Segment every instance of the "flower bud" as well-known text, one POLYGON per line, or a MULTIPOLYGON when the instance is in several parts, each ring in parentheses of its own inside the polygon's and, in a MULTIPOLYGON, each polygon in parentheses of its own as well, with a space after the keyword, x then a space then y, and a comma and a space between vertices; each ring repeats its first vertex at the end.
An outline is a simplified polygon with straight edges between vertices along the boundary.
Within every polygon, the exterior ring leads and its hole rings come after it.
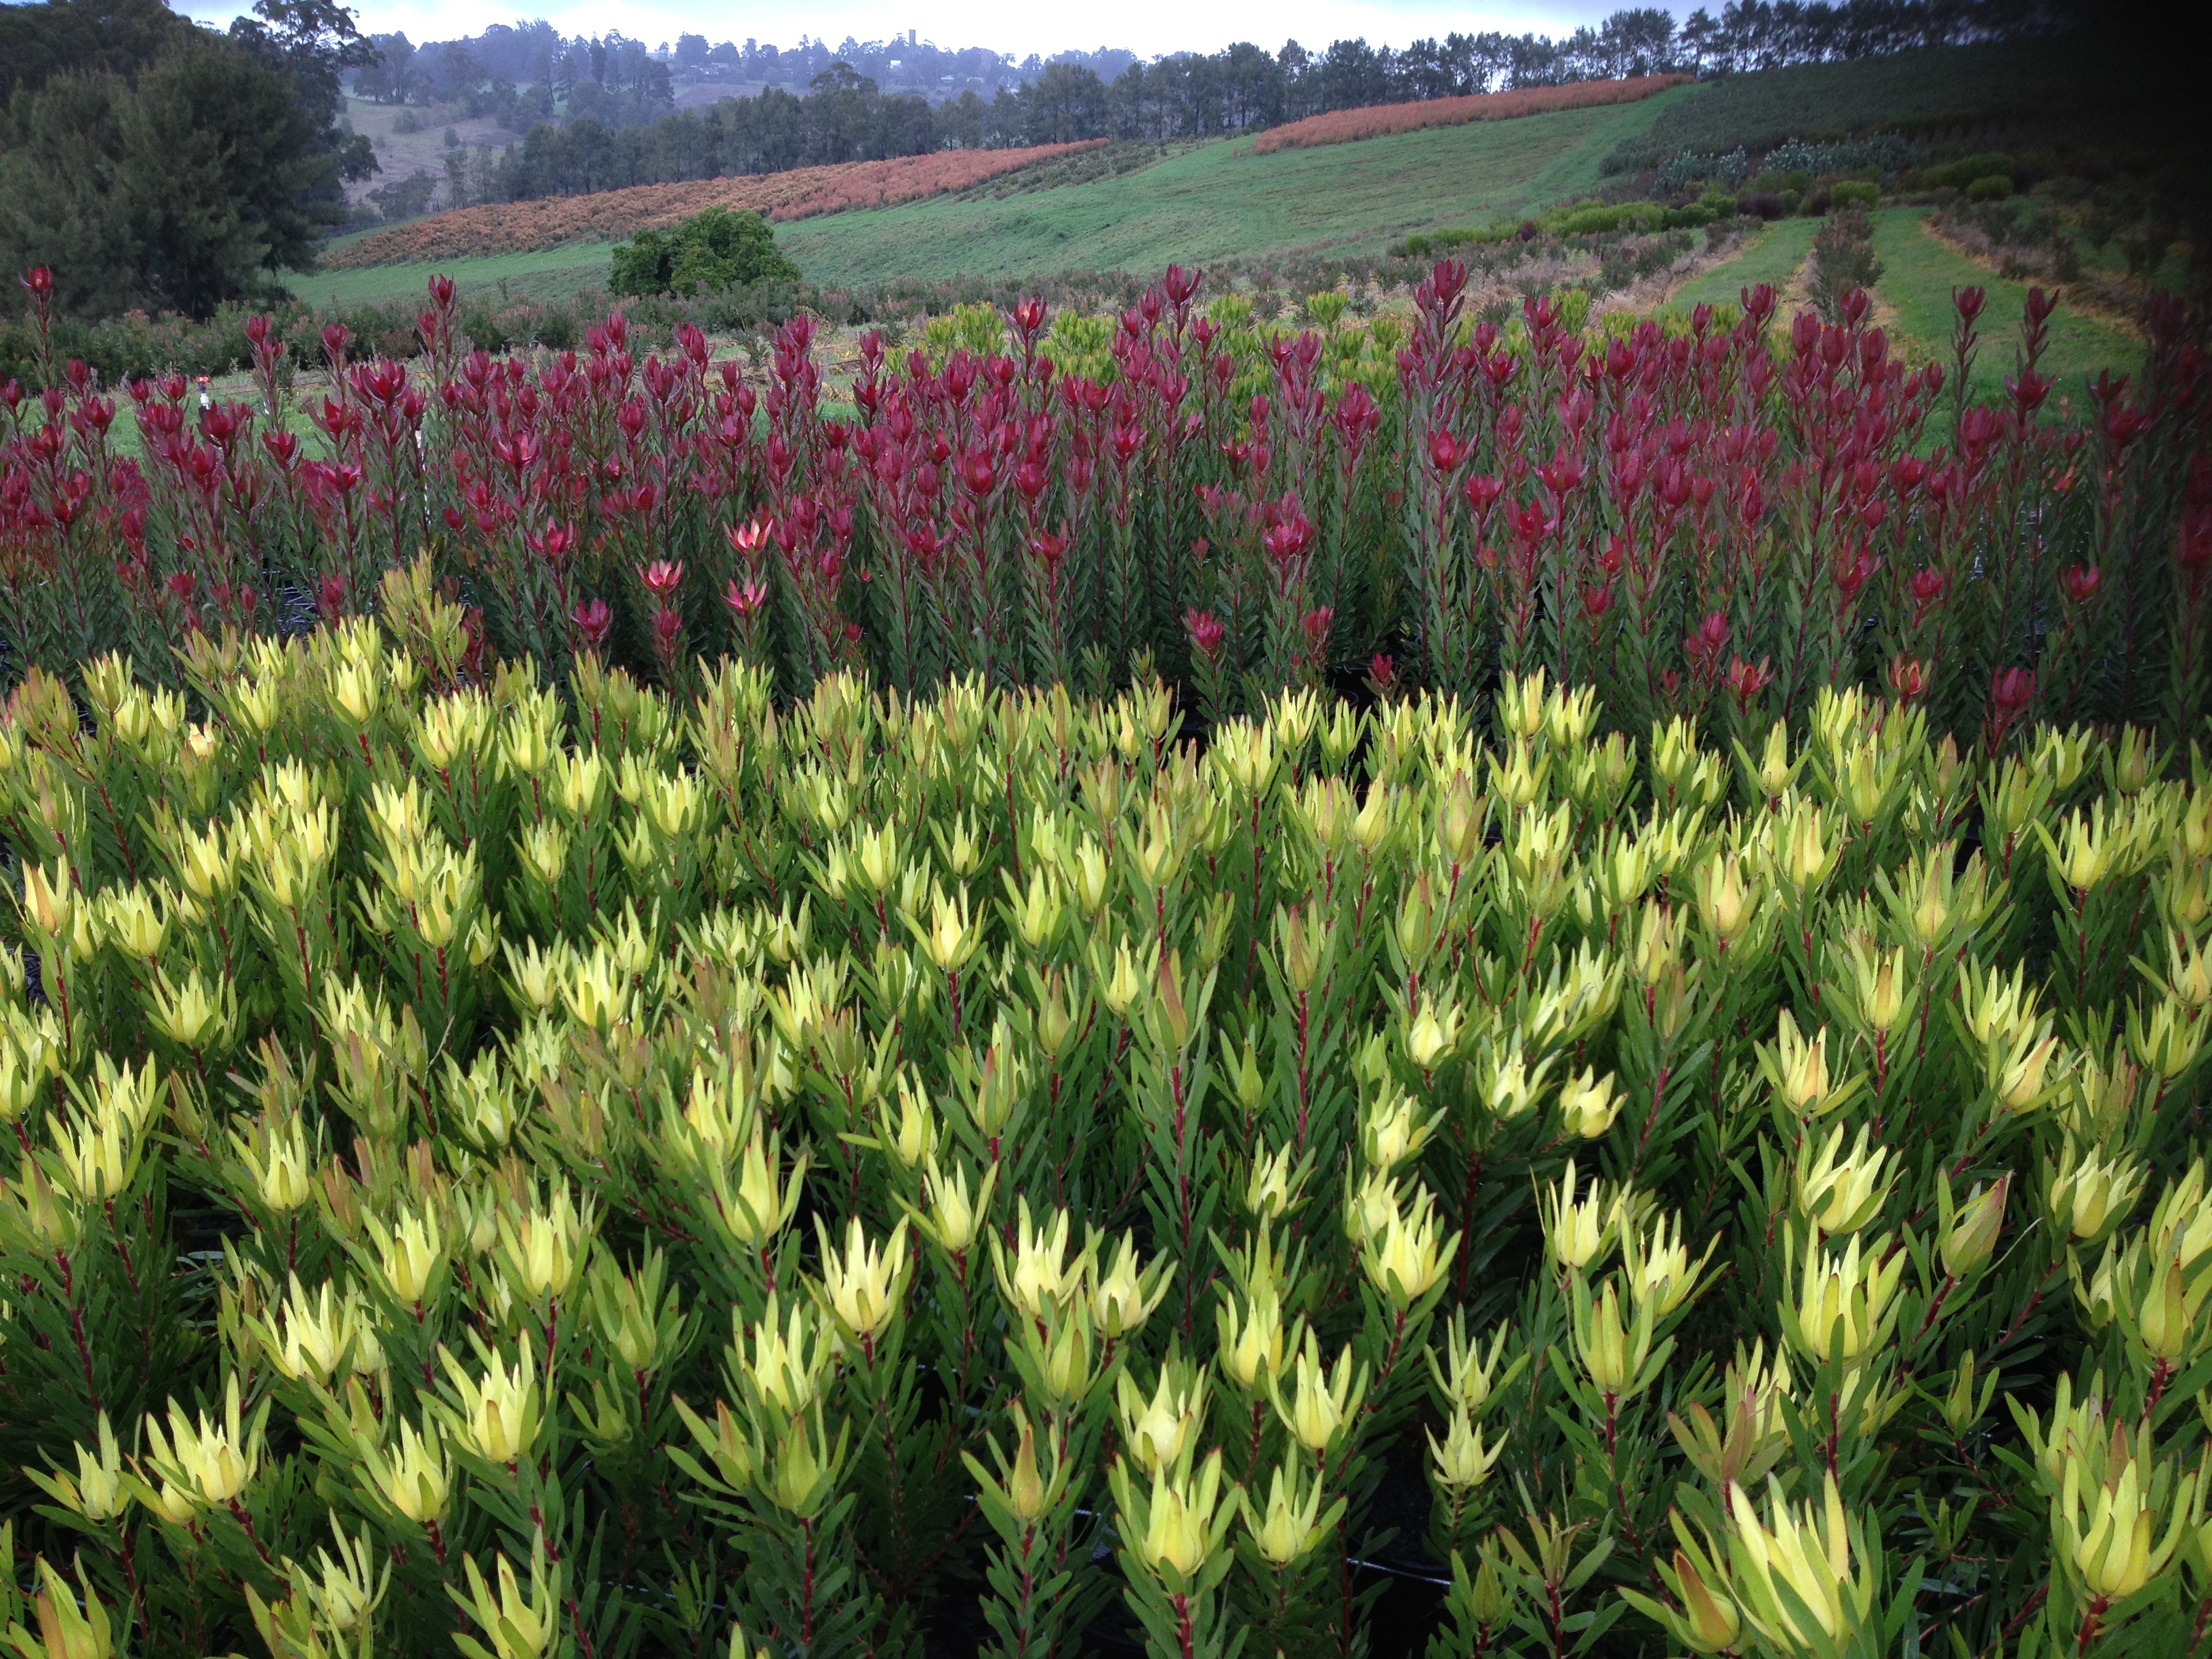
POLYGON ((2094 1150, 2085 1155, 2078 1153, 2071 1135, 2067 1136, 2057 1165, 2045 1164, 2045 1210, 2053 1224, 2077 1245, 2096 1244, 2128 1216, 2140 1194, 2145 1172, 2138 1162, 2123 1153, 2106 1160, 2094 1150))
POLYGON ((1319 1455, 1330 1449, 1349 1421, 1356 1415, 1367 1386, 1367 1370, 1363 1363, 1355 1372, 1353 1354, 1349 1346, 1340 1352, 1333 1368, 1325 1368, 1317 1340, 1310 1329, 1289 1379, 1288 1399, 1273 1378, 1270 1380, 1270 1395, 1278 1413, 1294 1438, 1310 1452, 1319 1455))
POLYGON ((1466 1406, 1459 1405, 1453 1411, 1445 1441, 1439 1444, 1431 1432, 1428 1437, 1435 1476, 1439 1485, 1454 1493, 1464 1493, 1481 1486, 1501 1456, 1506 1436, 1502 1433, 1494 1444, 1486 1445, 1480 1428, 1474 1424, 1466 1406))
MULTIPOLYGON (((1985 1191, 1978 1188, 1974 1195, 1950 1218, 1942 1237, 1941 1253, 1948 1273, 1955 1279, 1968 1279, 1990 1260, 2002 1227, 2010 1179, 2008 1172, 1985 1191)), ((1947 1181, 1942 1188, 1948 1210, 1948 1190, 1947 1181)))
POLYGON ((1273 1472, 1267 1501, 1263 1507, 1247 1502, 1244 1507, 1244 1522, 1261 1556, 1276 1567, 1288 1567, 1309 1554, 1336 1525, 1345 1504, 1341 1498, 1330 1507, 1326 1519, 1322 1513, 1325 1484, 1316 1473, 1308 1486, 1298 1459, 1292 1458, 1273 1472))
POLYGON ((1616 1091, 1617 1077, 1612 1073, 1599 1079, 1592 1068, 1586 1068, 1580 1076, 1563 1085, 1559 1102, 1567 1131, 1586 1140, 1598 1139, 1607 1132, 1620 1109, 1621 1102, 1616 1091))

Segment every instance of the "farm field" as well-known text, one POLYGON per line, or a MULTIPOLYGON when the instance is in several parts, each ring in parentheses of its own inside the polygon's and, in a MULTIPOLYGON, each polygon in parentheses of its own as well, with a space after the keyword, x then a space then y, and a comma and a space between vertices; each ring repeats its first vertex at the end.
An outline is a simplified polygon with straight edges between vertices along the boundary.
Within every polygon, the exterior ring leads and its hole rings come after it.
POLYGON ((1791 219, 1778 222, 1754 233, 1737 253, 1690 278, 1668 295, 1668 306, 1684 310, 1700 303, 1718 305, 1736 302, 1741 289, 1767 283, 1780 291, 1796 277, 1808 257, 1818 222, 1808 219, 1791 219))
POLYGON ((2081 1444, 2180 1511, 2208 1453, 2189 1377, 2212 1356, 2201 1121, 2212 1050, 2212 792, 2200 755, 2212 521, 2182 499, 2203 406, 2138 395, 2123 406, 2141 447, 2082 514, 2069 434, 1977 409, 1932 473, 1904 449, 1939 395, 1851 326, 1808 337, 1764 309, 1676 344, 1536 307, 1478 349, 1451 347, 1468 295, 1432 281, 1406 317, 1344 318, 1309 358, 1172 271, 1107 344, 1127 400, 966 358, 864 368, 866 428, 830 423, 811 319, 785 326, 764 400, 696 334, 602 329, 582 363, 464 358, 453 295, 434 298, 418 362, 353 360, 342 396, 282 380, 280 341, 197 427, 180 379, 112 407, 88 383, 56 389, 52 423, 0 440, 0 624, 39 654, 0 717, 0 834, 23 893, 0 983, 0 1093, 22 1157, 0 1198, 0 1466, 27 1471, 0 1546, 144 1659, 243 1650, 274 1601, 324 1655, 359 1611, 328 1551, 376 1567, 378 1655, 434 1659, 462 1620, 559 1632, 497 1659, 759 1649, 742 1633, 814 1625, 810 1659, 976 1650, 972 1630, 1036 1618, 1065 1650, 1189 1619, 1150 1659, 1231 1659, 1304 1631, 1377 1655, 1434 1631, 1446 1652, 1535 1659, 1568 1619, 1616 1635, 1593 1659, 1682 1651, 1701 1607, 1781 1620, 1753 1550, 1787 1532, 1811 1594, 1853 1566, 1839 1654, 1996 1651, 2011 1626, 2088 1659, 2183 1655, 2203 1589, 2193 1557, 2146 1566, 2125 1649, 2094 1644, 2105 1556, 2075 1541, 2045 1448, 2081 1444), (1386 1589, 1483 1577, 1527 1639, 1488 1644, 1469 1598, 1386 1589), (1913 1527, 1931 1486, 1967 1496, 1940 1581, 1913 1527), (142 428, 142 467, 101 467, 110 422, 142 428), (310 417, 296 447, 262 429, 257 399, 310 417), (1692 1511, 1717 1543, 1692 1564, 1668 1518, 1692 1511), (1530 1538, 1581 1577, 1517 1567, 1530 1538), (1769 574, 1784 600, 1721 608, 1769 574))
POLYGON ((329 259, 332 265, 347 269, 385 263, 532 252, 575 242, 612 242, 641 229, 661 229, 713 206, 751 210, 780 222, 844 210, 858 205, 879 206, 957 191, 1035 163, 1103 145, 1095 141, 1019 149, 956 151, 790 169, 773 173, 637 185, 577 196, 557 196, 455 210, 360 236, 329 259))
MULTIPOLYGON (((1948 248, 1928 232, 1921 208, 1895 208, 1874 213, 1875 246, 1884 271, 1874 289, 1898 346, 1911 362, 1948 361, 1954 289, 1978 285, 1988 295, 1972 391, 1979 398, 1995 395, 2013 368, 2028 283, 2010 281, 1948 248)), ((1668 294, 1669 310, 1684 310, 1700 303, 1734 304, 1744 288, 1768 283, 1783 294, 1801 278, 1819 222, 1790 218, 1768 226, 1734 257, 1700 272, 1668 294)), ((2051 322, 2043 371, 2057 380, 2060 396, 2080 396, 2085 378, 2105 368, 2127 373, 2140 366, 2143 347, 2138 337, 2108 317, 2071 310, 2063 301, 2051 322)))
POLYGON ((1260 134, 1252 143, 1255 153, 1336 143, 1355 142, 1379 136, 1484 121, 1517 118, 1534 113, 1638 101, 1692 79, 1686 76, 1664 75, 1590 82, 1381 105, 1333 112, 1279 125, 1260 134))
POLYGON ((1683 149, 1717 155, 1742 146, 1755 152, 1794 136, 1842 133, 1899 122, 1928 123, 1949 118, 1981 121, 2065 107, 2102 94, 2102 81, 2085 83, 2078 52, 2027 42, 1940 48, 1884 58, 1796 65, 1703 83, 1669 106, 1617 160, 1631 167, 1650 165, 1683 149))
MULTIPOLYGON (((1954 290, 1966 286, 1980 286, 1988 296, 1983 321, 1984 342, 1975 364, 1972 390, 1977 398, 1996 396, 2014 367, 2020 320, 2030 284, 2007 279, 1946 246, 1929 232, 1917 209, 1896 209, 1875 214, 1875 250, 1884 265, 1876 291, 1895 311, 1899 329, 1934 355, 1944 355, 1950 337, 1954 290)), ((2063 302, 2051 320, 2042 372, 2058 381, 2058 395, 2081 398, 2085 380, 2104 368, 2126 373, 2139 369, 2144 350, 2139 337, 2106 316, 2074 310, 2063 302)))
POLYGON ((1469 222, 1565 198, 1594 185, 1601 157, 1623 136, 1648 124, 1677 92, 1641 103, 1565 112, 1255 155, 1243 141, 1213 144, 1130 175, 1035 197, 848 215, 795 228, 778 239, 812 281, 842 283, 1085 267, 1145 270, 1169 263, 1325 246, 1370 253, 1404 231, 1437 223, 1469 222))
POLYGON ((404 179, 420 169, 442 179, 448 148, 443 137, 449 125, 463 146, 500 148, 521 142, 522 135, 505 128, 492 116, 466 117, 457 109, 429 111, 348 97, 344 117, 354 131, 369 137, 381 171, 347 186, 348 198, 358 203, 371 191, 404 179), (410 132, 399 131, 402 115, 411 115, 418 130, 410 132))
MULTIPOLYGON (((1101 268, 1150 269, 1168 264, 1328 246, 1371 252, 1410 228, 1474 221, 1550 202, 1591 188, 1602 155, 1684 94, 1676 89, 1637 104, 1575 110, 1255 156, 1245 140, 1207 143, 1135 173, 1034 194, 850 211, 779 228, 778 242, 819 285, 1101 268)), ((475 289, 526 273, 502 258, 416 262, 294 278, 295 290, 317 298, 335 292, 345 304, 415 296, 434 269, 475 289)), ((603 280, 608 254, 600 245, 550 250, 526 271, 531 283, 564 291, 603 280)))

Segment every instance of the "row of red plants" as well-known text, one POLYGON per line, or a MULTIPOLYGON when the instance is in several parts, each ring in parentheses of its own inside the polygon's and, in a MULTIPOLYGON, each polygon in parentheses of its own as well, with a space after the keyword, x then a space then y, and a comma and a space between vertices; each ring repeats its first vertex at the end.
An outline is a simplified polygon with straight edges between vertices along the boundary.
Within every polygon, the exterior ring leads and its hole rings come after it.
MULTIPOLYGON (((330 374, 295 410, 281 337, 257 325, 252 397, 202 404, 179 375, 104 390, 80 364, 51 363, 44 386, 0 395, 0 641, 9 678, 121 648, 160 678, 191 629, 272 631, 371 605, 383 570, 425 553, 468 611, 473 651, 538 656, 556 679, 586 647, 673 683, 693 659, 734 652, 770 665, 787 693, 848 664, 909 689, 950 673, 1098 686, 1151 668, 1184 683, 1217 714, 1285 684, 1364 678, 1383 694, 1420 684, 1467 696, 1534 668, 1599 689, 1609 717, 1632 726, 1674 712, 1731 724, 1802 714, 1820 686, 1860 680, 1923 704, 1946 730, 1996 739, 2039 714, 2192 726, 2206 714, 2212 521, 2204 361, 2179 306, 2154 307, 2146 367, 2062 390, 2039 368, 2052 302, 2031 294, 2020 358, 1993 404, 1963 395, 1982 326, 1980 292, 1961 290, 1949 362, 1908 368, 1854 295, 1833 326, 1751 289, 1739 308, 1584 335, 1538 298, 1507 328, 1463 315, 1464 268, 1437 264, 1395 362, 1200 307, 1201 276, 1175 266, 1115 323, 1110 370, 1097 380, 1057 372, 1041 301, 1009 312, 1004 355, 894 356, 872 334, 844 403, 827 401, 810 317, 787 325, 758 387, 688 324, 654 351, 614 313, 577 353, 493 357, 459 338, 453 285, 434 279, 415 361, 357 357, 343 326, 325 331, 330 374)), ((42 328, 50 286, 38 271, 27 283, 42 328)))

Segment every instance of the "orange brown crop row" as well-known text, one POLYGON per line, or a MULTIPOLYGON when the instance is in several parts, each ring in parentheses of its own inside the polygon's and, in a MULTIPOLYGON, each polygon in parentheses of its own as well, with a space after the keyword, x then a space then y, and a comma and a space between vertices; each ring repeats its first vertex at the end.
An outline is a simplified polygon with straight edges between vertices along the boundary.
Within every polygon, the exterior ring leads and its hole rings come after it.
POLYGON ((1665 74, 1614 80, 1600 80, 1329 112, 1275 127, 1256 137, 1252 147, 1255 153, 1352 141, 1433 127, 1509 118, 1556 111, 1636 101, 1693 78, 1682 74, 1665 74))
POLYGON ((586 194, 457 209, 376 232, 326 257, 325 269, 347 269, 540 250, 574 242, 617 240, 641 229, 665 228, 712 206, 753 210, 781 222, 858 208, 886 206, 963 189, 1000 174, 1102 143, 1095 140, 1023 148, 950 150, 878 161, 813 166, 767 174, 639 185, 586 194))

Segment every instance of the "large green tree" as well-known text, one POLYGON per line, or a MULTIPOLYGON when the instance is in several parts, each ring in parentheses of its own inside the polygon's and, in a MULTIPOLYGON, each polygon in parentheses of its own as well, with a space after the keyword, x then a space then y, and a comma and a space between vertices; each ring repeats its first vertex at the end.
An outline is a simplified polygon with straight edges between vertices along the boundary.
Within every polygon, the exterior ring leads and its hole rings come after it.
POLYGON ((40 78, 21 74, 0 126, 0 265, 51 267, 64 307, 82 315, 137 307, 204 315, 226 300, 263 297, 276 289, 279 272, 311 269, 321 234, 345 216, 344 182, 374 170, 365 142, 340 131, 338 73, 363 53, 349 14, 327 0, 264 0, 226 36, 185 26, 164 32, 149 19, 64 0, 61 3, 8 8, 13 32, 36 46, 40 78))

